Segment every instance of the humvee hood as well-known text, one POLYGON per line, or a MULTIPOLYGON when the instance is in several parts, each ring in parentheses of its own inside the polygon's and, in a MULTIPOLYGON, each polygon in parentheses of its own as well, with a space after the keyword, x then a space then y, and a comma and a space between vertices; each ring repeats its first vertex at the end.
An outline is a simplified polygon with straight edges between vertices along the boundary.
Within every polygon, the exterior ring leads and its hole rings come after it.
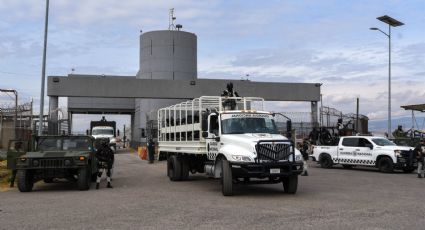
POLYGON ((44 151, 42 152, 29 152, 25 154, 25 157, 30 158, 49 158, 68 157, 72 157, 89 154, 89 152, 85 151, 44 151))

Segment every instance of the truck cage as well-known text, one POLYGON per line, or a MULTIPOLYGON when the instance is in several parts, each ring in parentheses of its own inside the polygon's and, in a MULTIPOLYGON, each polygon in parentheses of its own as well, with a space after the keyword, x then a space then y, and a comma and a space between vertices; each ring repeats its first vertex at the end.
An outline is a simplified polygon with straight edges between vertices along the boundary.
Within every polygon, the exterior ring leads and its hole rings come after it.
POLYGON ((158 141, 167 142, 178 142, 197 141, 204 140, 201 136, 202 123, 206 121, 209 112, 219 112, 242 111, 264 111, 264 99, 259 97, 233 97, 211 96, 203 96, 198 98, 167 107, 159 109, 157 118, 158 122, 158 141))

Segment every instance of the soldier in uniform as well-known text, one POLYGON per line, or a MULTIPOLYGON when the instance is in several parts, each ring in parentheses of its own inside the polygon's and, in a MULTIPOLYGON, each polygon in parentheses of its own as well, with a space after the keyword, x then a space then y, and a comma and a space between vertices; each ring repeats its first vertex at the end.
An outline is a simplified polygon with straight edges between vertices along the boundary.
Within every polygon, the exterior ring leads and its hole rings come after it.
POLYGON ((148 152, 149 164, 151 164, 155 161, 154 160, 155 144, 156 143, 154 143, 152 138, 150 138, 148 142, 148 152))
POLYGON ((423 173, 425 178, 424 169, 424 163, 425 153, 423 149, 422 148, 425 144, 425 140, 421 140, 421 142, 417 145, 413 151, 413 152, 416 157, 418 164, 417 172, 418 174, 418 178, 423 178, 422 175, 423 173))
POLYGON ((100 148, 97 149, 96 156, 98 160, 98 174, 96 182, 96 189, 99 189, 101 178, 102 175, 104 170, 106 170, 107 180, 107 188, 112 188, 111 181, 111 171, 113 166, 114 160, 114 153, 112 149, 111 149, 109 145, 109 141, 106 139, 102 139, 100 145, 101 143, 100 148))
POLYGON ((308 176, 308 162, 309 156, 308 154, 309 144, 307 140, 303 140, 300 151, 302 155, 303 159, 303 174, 302 172, 301 176, 308 176))
POLYGON ((403 131, 402 125, 398 125, 398 128, 393 132, 393 136, 396 138, 401 138, 406 137, 406 132, 403 131))

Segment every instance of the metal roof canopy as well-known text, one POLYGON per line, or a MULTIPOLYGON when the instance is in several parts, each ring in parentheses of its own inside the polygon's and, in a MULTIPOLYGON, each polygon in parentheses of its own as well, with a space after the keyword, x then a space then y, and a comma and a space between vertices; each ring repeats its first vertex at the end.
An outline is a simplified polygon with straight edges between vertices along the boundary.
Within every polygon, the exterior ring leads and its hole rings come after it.
POLYGON ((385 15, 377 18, 377 19, 381 21, 390 25, 391 26, 395 27, 404 25, 405 24, 387 15, 385 15))
POLYGON ((406 110, 410 110, 415 111, 425 112, 425 104, 417 104, 413 105, 405 105, 400 107, 404 109, 406 110))
POLYGON ((78 75, 69 75, 69 77, 61 76, 49 76, 48 80, 47 95, 61 97, 89 97, 112 98, 139 98, 162 99, 190 99, 207 95, 207 96, 220 95, 222 91, 226 88, 227 83, 232 82, 236 91, 242 96, 250 96, 261 97, 269 101, 320 101, 320 83, 290 83, 268 82, 258 82, 242 80, 220 79, 173 80, 168 80, 136 79, 135 77, 113 76, 78 75))

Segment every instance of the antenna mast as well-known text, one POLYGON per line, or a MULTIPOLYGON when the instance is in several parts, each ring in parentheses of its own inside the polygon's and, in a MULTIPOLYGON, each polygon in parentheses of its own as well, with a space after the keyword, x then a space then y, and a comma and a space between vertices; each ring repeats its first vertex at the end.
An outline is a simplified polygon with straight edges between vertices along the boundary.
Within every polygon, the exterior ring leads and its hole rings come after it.
POLYGON ((176 28, 174 24, 174 22, 176 19, 176 17, 174 15, 174 8, 171 8, 169 11, 169 28, 167 29, 172 30, 176 30, 176 28))

